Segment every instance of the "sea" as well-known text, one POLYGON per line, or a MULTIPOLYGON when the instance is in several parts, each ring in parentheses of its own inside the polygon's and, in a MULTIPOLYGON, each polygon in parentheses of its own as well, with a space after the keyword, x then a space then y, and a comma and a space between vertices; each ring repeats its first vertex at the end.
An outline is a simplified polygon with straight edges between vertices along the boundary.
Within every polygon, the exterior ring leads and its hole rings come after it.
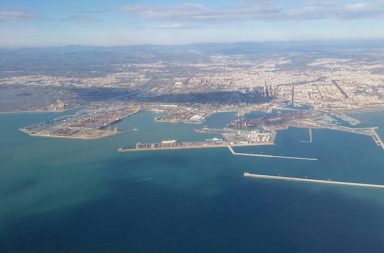
MULTIPOLYGON (((279 132, 274 146, 238 147, 234 151, 243 152, 319 158, 318 161, 289 160, 253 157, 234 156, 225 148, 120 153, 116 151, 121 146, 132 147, 138 142, 155 142, 172 139, 181 141, 202 140, 218 136, 194 132, 197 127, 223 127, 237 115, 233 113, 221 113, 213 115, 201 125, 189 124, 172 124, 155 122, 153 112, 143 112, 122 120, 117 126, 122 133, 112 137, 96 140, 72 140, 55 138, 31 137, 17 129, 59 117, 66 113, 17 113, 0 115, 0 252, 73 253, 119 252, 131 253, 152 252, 156 253, 237 252, 283 252, 287 253, 330 252, 384 252, 384 189, 379 189, 309 183, 266 180, 243 177, 243 172, 274 175, 377 184, 384 184, 384 150, 377 146, 370 137, 331 130, 313 129, 313 142, 308 144, 308 129, 291 128, 279 132)), ((363 121, 362 126, 379 126, 378 131, 384 138, 384 111, 353 115, 363 121)))

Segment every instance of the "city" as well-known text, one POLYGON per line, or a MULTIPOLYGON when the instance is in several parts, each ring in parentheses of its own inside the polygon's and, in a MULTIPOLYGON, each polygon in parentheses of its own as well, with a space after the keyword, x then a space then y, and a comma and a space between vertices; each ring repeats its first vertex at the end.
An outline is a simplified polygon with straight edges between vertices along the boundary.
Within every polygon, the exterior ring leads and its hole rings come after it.
POLYGON ((384 253, 384 0, 187 0, 82 0, 50 1, 0 0, 0 253, 322 253, 384 253))

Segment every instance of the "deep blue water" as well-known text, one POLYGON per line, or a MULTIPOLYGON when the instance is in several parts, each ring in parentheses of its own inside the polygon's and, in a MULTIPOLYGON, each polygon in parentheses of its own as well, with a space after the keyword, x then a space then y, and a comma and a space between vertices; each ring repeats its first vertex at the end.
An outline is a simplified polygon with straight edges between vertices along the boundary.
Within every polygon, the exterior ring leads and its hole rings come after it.
MULTIPOLYGON (((248 179, 242 176, 244 171, 277 175, 294 176, 357 182, 384 184, 384 152, 368 137, 327 130, 314 130, 313 144, 299 142, 308 138, 307 129, 290 129, 278 134, 277 145, 266 147, 243 147, 235 150, 279 154, 317 157, 319 161, 278 160, 248 157, 233 157, 226 149, 192 150, 134 153, 119 153, 115 150, 121 146, 133 146, 137 141, 152 142, 167 139, 190 140, 204 139, 212 136, 196 134, 193 130, 197 125, 154 123, 152 113, 145 112, 124 120, 118 127, 124 131, 121 135, 94 141, 85 141, 30 137, 18 131, 17 128, 59 116, 51 113, 21 114, 0 114, 0 252, 185 252, 384 252, 384 190, 248 179)), ((384 112, 363 114, 364 125, 380 125, 379 133, 383 133, 384 112)), ((229 113, 215 115, 203 124, 212 127, 220 127, 235 116, 229 113)))

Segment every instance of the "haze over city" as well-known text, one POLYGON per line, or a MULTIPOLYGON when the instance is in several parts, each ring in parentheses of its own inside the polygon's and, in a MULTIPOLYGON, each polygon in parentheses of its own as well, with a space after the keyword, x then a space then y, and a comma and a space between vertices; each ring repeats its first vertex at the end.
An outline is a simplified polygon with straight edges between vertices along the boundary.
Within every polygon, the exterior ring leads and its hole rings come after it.
POLYGON ((165 1, 143 0, 124 1, 120 0, 80 1, 73 0, 65 1, 53 0, 48 2, 43 0, 28 1, 20 0, 2 0, 0 4, 0 35, 2 39, 0 46, 5 47, 73 45, 96 45, 100 46, 146 44, 182 44, 214 42, 270 41, 337 40, 384 39, 383 23, 384 13, 384 0, 361 1, 349 0, 312 0, 302 1, 272 0, 208 1, 204 0, 196 1, 189 1, 169 0, 165 1))

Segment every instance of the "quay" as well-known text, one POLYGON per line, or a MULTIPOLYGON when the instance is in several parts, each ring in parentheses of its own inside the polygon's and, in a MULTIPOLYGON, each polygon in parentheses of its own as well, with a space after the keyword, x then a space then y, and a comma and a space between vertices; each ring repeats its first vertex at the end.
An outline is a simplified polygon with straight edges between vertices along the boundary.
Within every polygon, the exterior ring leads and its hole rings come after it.
POLYGON ((306 143, 312 143, 313 141, 313 136, 312 129, 310 126, 308 129, 308 134, 309 138, 310 139, 301 141, 299 142, 306 143))
MULTIPOLYGON (((228 142, 220 140, 211 140, 207 141, 184 142, 168 141, 164 141, 161 143, 148 143, 150 144, 137 143, 135 148, 131 148, 121 147, 117 149, 120 152, 132 152, 151 151, 174 150, 200 149, 211 148, 226 148, 230 145, 228 142)), ((237 147, 244 146, 252 146, 269 145, 273 145, 273 143, 265 142, 267 143, 246 143, 230 144, 237 147)))
POLYGON ((270 155, 261 154, 245 153, 241 153, 235 152, 231 146, 229 145, 228 144, 228 148, 232 154, 232 155, 239 156, 249 156, 256 157, 271 158, 286 159, 297 160, 301 160, 316 161, 318 160, 317 158, 313 158, 297 157, 288 156, 270 155))
POLYGON ((260 179, 279 180, 293 182, 301 182, 314 183, 327 184, 345 186, 363 187, 370 188, 379 188, 384 189, 384 185, 372 184, 362 183, 344 182, 340 181, 324 180, 313 179, 301 178, 291 177, 275 176, 259 174, 254 174, 246 172, 244 172, 244 177, 256 178, 260 179))
POLYGON ((372 129, 372 137, 377 145, 381 147, 383 150, 384 148, 384 143, 378 134, 376 130, 377 129, 372 129))
POLYGON ((302 160, 315 161, 319 159, 315 158, 295 157, 288 156, 270 155, 263 154, 243 153, 239 153, 234 151, 232 147, 250 146, 267 145, 271 145, 274 143, 244 143, 230 144, 230 143, 220 139, 211 139, 206 141, 186 142, 178 142, 174 140, 166 141, 159 143, 151 143, 147 144, 137 143, 135 148, 128 148, 122 147, 118 148, 118 152, 133 152, 150 151, 173 150, 195 149, 202 148, 228 148, 232 155, 237 156, 245 156, 267 158, 289 159, 296 160, 302 160))
POLYGON ((307 129, 309 130, 309 143, 312 143, 313 138, 312 135, 312 128, 307 129))
POLYGON ((227 144, 216 144, 198 143, 194 143, 192 144, 188 142, 180 142, 176 145, 166 145, 154 144, 156 145, 150 144, 142 144, 138 143, 135 148, 129 148, 121 147, 117 150, 120 152, 132 152, 151 151, 174 150, 198 149, 203 148, 223 148, 227 147, 227 144), (152 146, 140 146, 142 145, 154 145, 152 146))

